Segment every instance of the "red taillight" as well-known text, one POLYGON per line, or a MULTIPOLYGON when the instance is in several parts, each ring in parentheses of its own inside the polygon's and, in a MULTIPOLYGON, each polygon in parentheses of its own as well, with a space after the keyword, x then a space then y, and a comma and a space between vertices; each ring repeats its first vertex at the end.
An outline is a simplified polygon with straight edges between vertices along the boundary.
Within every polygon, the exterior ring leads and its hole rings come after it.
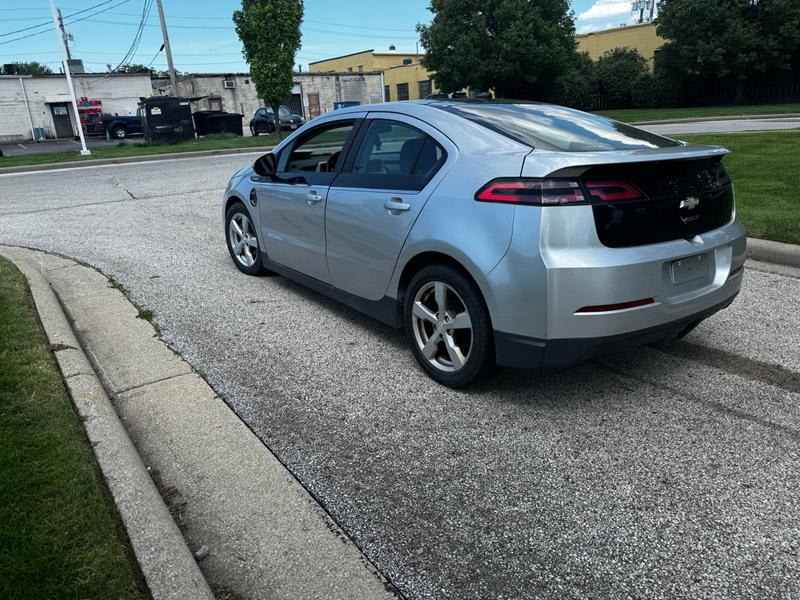
POLYGON ((643 195, 633 186, 621 180, 588 180, 585 184, 591 196, 602 201, 630 200, 643 198, 643 195))
POLYGON ((476 193, 475 199, 479 201, 534 205, 553 205, 586 204, 586 199, 577 181, 562 179, 504 179, 491 181, 476 193))
POLYGON ((576 313, 588 313, 607 312, 633 308, 653 304, 655 300, 652 298, 647 298, 638 300, 614 304, 587 306, 583 307, 577 310, 576 313))

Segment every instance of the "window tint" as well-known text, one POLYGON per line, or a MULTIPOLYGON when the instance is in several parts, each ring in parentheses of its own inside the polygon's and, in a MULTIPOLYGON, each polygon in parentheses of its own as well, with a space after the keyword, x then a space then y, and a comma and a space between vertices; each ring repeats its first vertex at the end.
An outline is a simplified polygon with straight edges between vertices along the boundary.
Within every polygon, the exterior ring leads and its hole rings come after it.
POLYGON ((550 150, 580 152, 672 147, 680 143, 604 117, 553 105, 527 103, 478 103, 460 102, 456 103, 443 103, 435 106, 463 117, 532 147, 550 150))
POLYGON ((354 121, 347 121, 325 126, 320 129, 313 130, 298 140, 293 147, 287 161, 284 172, 329 172, 334 170, 341 156, 341 152, 352 130, 354 121))
POLYGON ((352 169, 354 174, 371 175, 426 175, 432 171, 444 157, 444 152, 436 142, 419 130, 403 123, 379 119, 371 122, 364 136, 352 169))

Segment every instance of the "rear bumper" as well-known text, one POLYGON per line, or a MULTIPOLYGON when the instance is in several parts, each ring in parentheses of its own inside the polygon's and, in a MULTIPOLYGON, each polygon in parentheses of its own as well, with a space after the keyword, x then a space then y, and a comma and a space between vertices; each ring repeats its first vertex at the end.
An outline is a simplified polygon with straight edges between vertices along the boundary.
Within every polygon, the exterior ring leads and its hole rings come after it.
POLYGON ((691 328, 704 319, 729 306, 738 294, 738 289, 736 293, 722 302, 699 312, 667 323, 627 333, 599 337, 581 338, 541 339, 499 331, 494 332, 497 365, 501 366, 523 368, 548 367, 564 367, 573 365, 594 357, 619 351, 628 348, 661 341, 672 338, 691 328))

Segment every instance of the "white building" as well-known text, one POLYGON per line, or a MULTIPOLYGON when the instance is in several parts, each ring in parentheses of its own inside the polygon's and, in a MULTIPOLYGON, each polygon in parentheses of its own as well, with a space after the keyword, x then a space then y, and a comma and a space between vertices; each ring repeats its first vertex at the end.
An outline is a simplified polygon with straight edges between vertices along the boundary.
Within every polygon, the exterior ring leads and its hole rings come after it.
MULTIPOLYGON (((380 103, 384 101, 383 94, 384 87, 382 73, 297 73, 293 75, 294 85, 291 96, 282 103, 291 107, 307 120, 334 110, 339 102, 356 102, 360 104, 380 103)), ((192 110, 219 110, 242 114, 245 130, 254 112, 264 104, 257 96, 255 85, 246 73, 232 74, 191 74, 180 77, 177 83, 179 96, 192 99, 192 110)), ((153 79, 154 93, 173 93, 168 79, 153 79)))
MULTIPOLYGON (((60 74, 47 75, 0 75, 0 142, 35 139, 32 131, 41 129, 46 138, 70 138, 77 135, 79 121, 73 113, 66 78, 60 74)), ((150 73, 120 74, 88 74, 73 74, 72 78, 77 98, 85 97, 89 100, 101 100, 103 113, 124 115, 135 114, 140 97, 152 96, 150 73)))

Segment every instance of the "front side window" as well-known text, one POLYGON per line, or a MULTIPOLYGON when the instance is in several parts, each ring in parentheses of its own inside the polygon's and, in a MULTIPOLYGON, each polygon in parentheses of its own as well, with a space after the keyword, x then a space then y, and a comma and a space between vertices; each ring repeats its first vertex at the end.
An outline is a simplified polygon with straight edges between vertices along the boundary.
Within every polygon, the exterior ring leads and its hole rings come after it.
POLYGON ((341 152, 354 126, 354 121, 345 121, 321 127, 310 132, 298 140, 291 149, 284 170, 286 172, 333 172, 341 156, 341 152))

